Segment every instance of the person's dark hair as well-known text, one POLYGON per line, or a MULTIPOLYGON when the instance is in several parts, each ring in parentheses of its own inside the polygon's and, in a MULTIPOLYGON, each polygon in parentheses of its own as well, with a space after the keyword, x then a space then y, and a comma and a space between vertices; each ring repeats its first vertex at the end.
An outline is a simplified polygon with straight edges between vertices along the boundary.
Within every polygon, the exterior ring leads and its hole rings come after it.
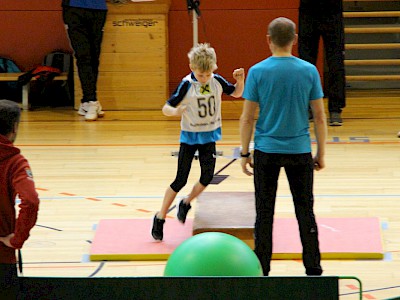
POLYGON ((296 26, 294 22, 287 18, 281 17, 274 19, 269 25, 268 29, 268 33, 270 37, 272 42, 277 46, 279 47, 283 47, 287 46, 295 39, 296 31, 296 26))
POLYGON ((2 135, 6 135, 13 132, 14 127, 15 123, 20 121, 21 110, 17 103, 14 102, 9 100, 0 100, 0 134, 2 135))

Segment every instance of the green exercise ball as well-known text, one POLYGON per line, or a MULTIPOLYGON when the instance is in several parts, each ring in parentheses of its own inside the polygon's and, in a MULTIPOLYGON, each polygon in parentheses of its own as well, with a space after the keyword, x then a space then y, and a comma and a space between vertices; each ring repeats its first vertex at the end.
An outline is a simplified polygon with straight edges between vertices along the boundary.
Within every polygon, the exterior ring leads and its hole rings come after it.
POLYGON ((262 267, 257 257, 251 248, 245 243, 239 239, 231 235, 219 232, 207 232, 195 235, 186 240, 182 243, 173 251, 168 260, 164 272, 164 276, 263 276, 262 267))

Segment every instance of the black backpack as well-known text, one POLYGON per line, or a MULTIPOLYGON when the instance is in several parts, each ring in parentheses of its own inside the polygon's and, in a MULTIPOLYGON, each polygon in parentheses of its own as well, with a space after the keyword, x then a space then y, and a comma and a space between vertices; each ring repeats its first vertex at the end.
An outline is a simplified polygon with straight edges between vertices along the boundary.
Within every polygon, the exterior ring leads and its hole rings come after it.
POLYGON ((72 55, 69 53, 64 52, 60 51, 53 51, 45 56, 42 64, 43 66, 47 66, 59 69, 62 73, 63 72, 69 73, 70 70, 72 65, 72 55))
MULTIPOLYGON (((16 100, 21 98, 21 89, 17 82, 0 82, 0 98, 5 99, 16 100)), ((22 72, 15 62, 11 59, 6 57, 0 57, 0 73, 18 73, 22 72)))
POLYGON ((73 59, 72 54, 58 50, 46 54, 43 60, 41 66, 38 66, 34 69, 29 72, 31 72, 30 76, 33 76, 39 79, 31 82, 31 88, 32 104, 35 106, 50 106, 54 107, 59 106, 73 106, 73 59), (51 69, 59 70, 62 73, 68 73, 68 81, 53 81, 54 76, 59 75, 51 69))

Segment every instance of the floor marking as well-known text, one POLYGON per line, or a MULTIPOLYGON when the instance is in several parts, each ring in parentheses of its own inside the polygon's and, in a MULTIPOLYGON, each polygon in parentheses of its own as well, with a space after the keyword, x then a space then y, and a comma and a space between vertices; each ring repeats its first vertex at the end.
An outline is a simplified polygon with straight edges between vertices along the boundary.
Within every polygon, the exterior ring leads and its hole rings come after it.
POLYGON ((353 285, 347 285, 345 286, 352 290, 358 290, 359 288, 357 286, 353 285))
POLYGON ((233 163, 238 159, 235 158, 233 159, 221 169, 214 174, 214 175, 218 175, 220 173, 233 163))
POLYGON ((88 197, 90 198, 85 198, 86 200, 97 201, 102 201, 102 200, 95 198, 94 198, 88 197))
POLYGON ((382 230, 387 230, 389 227, 388 222, 382 222, 382 230))
MULTIPOLYGON (((158 147, 179 146, 179 144, 142 144, 136 143, 138 144, 22 144, 16 145, 19 147, 158 147)), ((333 140, 331 141, 328 140, 326 143, 331 145, 332 144, 340 145, 349 144, 356 144, 365 145, 376 144, 380 145, 391 144, 400 144, 400 141, 396 140, 372 141, 367 137, 350 137, 350 141, 340 141, 338 137, 333 137, 333 140)), ((241 145, 238 143, 218 143, 218 146, 236 146, 241 145)), ((316 142, 312 140, 312 144, 316 144, 316 142)))
POLYGON ((384 259, 382 260, 387 261, 392 261, 392 253, 390 252, 385 252, 384 255, 384 259))
MULTIPOLYGON (((388 287, 380 288, 368 290, 361 291, 364 293, 374 292, 388 290, 392 289, 396 289, 400 288, 400 286, 392 286, 388 287)), ((341 294, 338 296, 344 296, 356 294, 359 294, 359 292, 353 292, 351 293, 347 293, 341 294)))
POLYGON ((58 194, 69 196, 77 196, 74 194, 63 192, 62 192, 58 194))
POLYGON ((82 258, 81 263, 87 263, 91 262, 90 259, 90 255, 88 254, 83 254, 82 258))
POLYGON ((92 277, 96 275, 103 267, 105 264, 104 260, 103 262, 101 262, 97 269, 91 274, 87 277, 92 277))
MULTIPOLYGON (((165 196, 136 196, 132 195, 130 196, 97 196, 94 198, 89 198, 82 196, 68 196, 64 197, 60 196, 40 197, 39 196, 40 200, 60 200, 71 199, 71 200, 75 199, 77 200, 82 199, 86 199, 96 201, 111 199, 159 199, 165 196)), ((394 194, 390 195, 386 194, 381 195, 379 194, 374 195, 360 194, 314 194, 314 197, 325 198, 349 198, 347 197, 356 198, 400 198, 400 194, 394 194)), ((277 195, 276 198, 292 198, 292 195, 277 195)), ((17 201, 21 201, 18 198, 17 201)))
POLYGON ((58 231, 63 231, 63 230, 51 227, 41 225, 37 224, 35 226, 44 228, 53 230, 58 231))

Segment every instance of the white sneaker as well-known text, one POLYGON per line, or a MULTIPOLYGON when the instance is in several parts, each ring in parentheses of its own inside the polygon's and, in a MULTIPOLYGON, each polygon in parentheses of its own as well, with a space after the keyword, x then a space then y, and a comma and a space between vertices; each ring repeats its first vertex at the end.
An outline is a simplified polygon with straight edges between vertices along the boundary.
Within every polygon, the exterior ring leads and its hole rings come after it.
POLYGON ((99 106, 99 102, 97 101, 90 101, 87 107, 88 109, 85 116, 85 120, 88 121, 95 121, 99 117, 98 112, 100 110, 101 110, 99 106))
MULTIPOLYGON (((86 116, 87 110, 88 112, 89 102, 84 102, 82 103, 81 103, 77 113, 82 116, 86 116)), ((97 114, 100 118, 104 116, 104 111, 102 111, 102 107, 99 101, 97 101, 98 105, 98 109, 97 114)))

